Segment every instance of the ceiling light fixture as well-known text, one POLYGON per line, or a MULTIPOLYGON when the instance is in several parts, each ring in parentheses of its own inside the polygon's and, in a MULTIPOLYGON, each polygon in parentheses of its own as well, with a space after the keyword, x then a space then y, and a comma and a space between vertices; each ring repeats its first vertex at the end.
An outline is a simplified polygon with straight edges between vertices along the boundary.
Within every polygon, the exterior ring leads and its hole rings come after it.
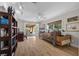
POLYGON ((19 9, 22 10, 23 8, 23 6, 21 2, 19 5, 19 9))
POLYGON ((22 10, 22 6, 18 6, 20 7, 18 8, 22 10))
POLYGON ((3 3, 3 5, 6 11, 7 11, 8 4, 7 3, 3 3))
POLYGON ((17 12, 15 13, 23 15, 23 5, 20 1, 20 3, 18 3, 19 8, 15 11, 17 12))

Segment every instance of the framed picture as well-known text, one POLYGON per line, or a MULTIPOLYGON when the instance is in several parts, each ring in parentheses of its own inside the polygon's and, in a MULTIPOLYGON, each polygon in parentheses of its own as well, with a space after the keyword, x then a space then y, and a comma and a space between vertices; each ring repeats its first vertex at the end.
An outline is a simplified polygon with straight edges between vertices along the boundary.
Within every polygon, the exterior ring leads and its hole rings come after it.
POLYGON ((78 17, 69 18, 73 21, 70 21, 68 18, 69 23, 68 21, 66 27, 67 31, 68 31, 72 32, 70 31, 74 32, 79 32, 79 21, 78 17), (75 19, 76 19, 76 20, 75 21, 75 19), (78 20, 77 21, 77 19, 78 19, 78 20))

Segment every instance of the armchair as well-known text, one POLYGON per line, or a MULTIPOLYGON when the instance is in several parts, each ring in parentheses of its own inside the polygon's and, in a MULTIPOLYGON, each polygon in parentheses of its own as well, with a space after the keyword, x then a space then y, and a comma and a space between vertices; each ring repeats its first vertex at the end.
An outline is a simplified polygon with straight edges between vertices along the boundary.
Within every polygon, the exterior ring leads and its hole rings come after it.
POLYGON ((60 35, 62 36, 57 36, 56 43, 56 44, 61 46, 65 45, 70 44, 71 40, 71 35, 60 35))

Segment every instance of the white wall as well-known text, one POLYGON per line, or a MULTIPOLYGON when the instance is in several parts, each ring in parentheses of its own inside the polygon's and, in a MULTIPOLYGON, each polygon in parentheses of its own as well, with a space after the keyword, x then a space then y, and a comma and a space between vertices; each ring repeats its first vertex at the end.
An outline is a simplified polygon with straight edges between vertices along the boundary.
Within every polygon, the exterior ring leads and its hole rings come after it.
MULTIPOLYGON (((67 13, 65 13, 54 18, 52 18, 46 21, 43 21, 42 24, 46 24, 52 22, 59 20, 62 20, 62 27, 65 31, 66 29, 67 18, 69 18, 75 16, 79 16, 79 9, 76 10, 72 11, 71 11, 67 13)), ((79 32, 65 32, 62 34, 68 34, 72 35, 72 41, 71 45, 75 47, 79 47, 79 32)))
POLYGON ((18 27, 21 32, 24 32, 24 22, 20 20, 16 20, 18 21, 18 27))
POLYGON ((5 12, 6 12, 5 8, 2 6, 0 6, 0 11, 5 12))

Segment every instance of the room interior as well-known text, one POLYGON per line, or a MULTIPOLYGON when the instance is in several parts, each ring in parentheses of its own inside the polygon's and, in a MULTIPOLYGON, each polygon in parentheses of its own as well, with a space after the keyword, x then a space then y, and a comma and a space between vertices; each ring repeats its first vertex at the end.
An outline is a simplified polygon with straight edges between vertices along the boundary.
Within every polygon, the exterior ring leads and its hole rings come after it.
POLYGON ((79 54, 79 2, 1 2, 0 5, 0 56, 78 56, 79 54))

